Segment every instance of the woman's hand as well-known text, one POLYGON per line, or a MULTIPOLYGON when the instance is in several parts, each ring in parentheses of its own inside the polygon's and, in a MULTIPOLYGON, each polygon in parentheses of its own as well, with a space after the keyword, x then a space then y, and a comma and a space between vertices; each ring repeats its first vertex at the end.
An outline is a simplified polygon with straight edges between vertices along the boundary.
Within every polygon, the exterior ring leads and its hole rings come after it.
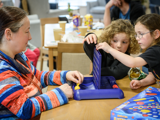
POLYGON ((66 78, 68 81, 73 81, 73 82, 81 84, 82 83, 84 78, 82 74, 78 71, 69 71, 68 73, 67 71, 66 78))
POLYGON ((113 49, 108 43, 104 42, 102 43, 100 43, 96 45, 96 49, 98 50, 101 49, 108 53, 109 53, 110 50, 113 49))
POLYGON ((59 87, 65 94, 68 98, 73 98, 73 91, 71 87, 71 86, 68 85, 68 84, 64 84, 59 87))
POLYGON ((86 40, 88 44, 92 43, 96 44, 97 42, 97 38, 95 34, 90 34, 84 39, 83 40, 83 44, 86 40))
POLYGON ((141 87, 141 82, 138 80, 132 80, 130 83, 131 90, 132 89, 137 89, 141 87))

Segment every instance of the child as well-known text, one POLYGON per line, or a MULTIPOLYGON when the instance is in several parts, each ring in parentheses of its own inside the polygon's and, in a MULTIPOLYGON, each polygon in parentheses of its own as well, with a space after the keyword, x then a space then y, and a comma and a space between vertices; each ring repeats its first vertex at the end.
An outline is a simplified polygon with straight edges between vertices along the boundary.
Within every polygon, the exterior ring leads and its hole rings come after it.
MULTIPOLYGON (((105 28, 102 33, 99 37, 99 42, 107 42, 113 48, 119 51, 128 55, 138 53, 140 50, 140 48, 134 36, 135 34, 134 29, 131 23, 127 20, 118 19, 118 20, 113 21, 110 25, 105 28)), ((114 76, 116 80, 117 79, 120 79, 126 76, 130 68, 126 66, 116 59, 110 54, 102 50, 100 50, 102 56, 101 75, 104 76, 114 76)), ((83 40, 84 44, 84 49, 86 53, 92 62, 93 62, 93 52, 95 45, 97 42, 98 41, 96 35, 92 33, 89 33, 85 39, 83 40)))
POLYGON ((29 58, 32 63, 33 61, 33 66, 36 67, 37 66, 37 62, 40 55, 40 50, 35 46, 29 42, 28 43, 26 50, 24 52, 25 55, 29 58))
POLYGON ((113 57, 117 59, 124 64, 129 67, 133 67, 132 68, 136 67, 140 67, 144 66, 148 68, 149 69, 149 73, 146 78, 143 79, 139 81, 137 80, 132 80, 130 83, 130 87, 133 89, 137 89, 141 87, 142 86, 146 86, 155 83, 156 79, 159 80, 160 80, 160 38, 160 15, 156 14, 146 14, 148 15, 144 15, 137 19, 136 23, 135 24, 135 30, 136 34, 135 36, 138 42, 141 47, 145 52, 143 53, 138 57, 134 58, 130 56, 118 51, 107 44, 106 42, 100 43, 97 46, 96 44, 96 49, 102 49, 106 52, 111 54, 113 57))

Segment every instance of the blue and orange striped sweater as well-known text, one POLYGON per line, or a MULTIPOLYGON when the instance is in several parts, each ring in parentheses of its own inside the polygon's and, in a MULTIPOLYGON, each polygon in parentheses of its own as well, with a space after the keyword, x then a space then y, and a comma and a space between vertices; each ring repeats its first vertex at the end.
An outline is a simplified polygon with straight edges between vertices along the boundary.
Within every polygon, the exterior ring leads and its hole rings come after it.
POLYGON ((49 85, 61 85, 65 83, 66 83, 66 75, 67 71, 49 71, 51 72, 44 71, 40 71, 35 68, 28 59, 23 53, 17 54, 14 59, 11 58, 5 54, 1 51, 0 52, 0 119, 19 119, 17 118, 25 119, 29 119, 34 117, 38 115, 43 111, 51 109, 64 104, 68 103, 68 99, 64 93, 58 88, 56 88, 43 94, 39 93, 42 92, 38 89, 37 85, 41 89, 49 85), (34 84, 32 83, 36 83, 36 85, 34 84))

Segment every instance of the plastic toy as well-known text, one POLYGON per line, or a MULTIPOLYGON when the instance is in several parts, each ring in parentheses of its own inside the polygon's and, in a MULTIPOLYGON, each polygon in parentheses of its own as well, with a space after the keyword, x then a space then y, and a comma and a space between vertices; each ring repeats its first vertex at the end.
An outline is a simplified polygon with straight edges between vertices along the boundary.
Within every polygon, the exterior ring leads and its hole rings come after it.
POLYGON ((75 14, 74 13, 72 20, 73 18, 73 27, 76 28, 79 26, 80 26, 80 16, 75 14))
POLYGON ((80 84, 80 89, 77 90, 75 89, 76 83, 72 83, 72 86, 71 84, 74 94, 74 98, 75 100, 90 99, 97 99, 114 98, 124 98, 124 96, 123 92, 118 86, 114 77, 112 76, 101 76, 101 61, 102 57, 100 53, 100 52, 95 49, 94 50, 93 67, 93 77, 84 77, 84 79, 83 83, 80 84))
POLYGON ((81 89, 80 88, 78 82, 76 86, 75 85, 75 90, 81 89))
POLYGON ((88 14, 84 16, 84 25, 88 27, 88 29, 92 29, 93 20, 93 16, 90 14, 88 14))

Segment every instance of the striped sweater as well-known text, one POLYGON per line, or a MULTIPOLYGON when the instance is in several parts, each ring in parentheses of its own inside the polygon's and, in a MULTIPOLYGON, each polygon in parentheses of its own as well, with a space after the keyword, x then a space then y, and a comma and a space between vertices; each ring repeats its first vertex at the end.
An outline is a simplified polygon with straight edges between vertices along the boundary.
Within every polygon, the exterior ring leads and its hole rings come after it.
POLYGON ((34 117, 38 115, 43 111, 51 109, 64 104, 68 103, 68 99, 64 93, 58 88, 56 88, 43 94, 39 93, 42 92, 38 89, 38 85, 41 89, 49 85, 61 85, 65 83, 66 83, 66 75, 67 71, 53 71, 49 72, 45 71, 40 71, 35 68, 28 59, 23 53, 17 54, 14 59, 11 58, 5 54, 1 51, 0 52, 0 119, 23 119, 29 119, 34 117), (32 84, 35 83, 37 84, 32 84))

